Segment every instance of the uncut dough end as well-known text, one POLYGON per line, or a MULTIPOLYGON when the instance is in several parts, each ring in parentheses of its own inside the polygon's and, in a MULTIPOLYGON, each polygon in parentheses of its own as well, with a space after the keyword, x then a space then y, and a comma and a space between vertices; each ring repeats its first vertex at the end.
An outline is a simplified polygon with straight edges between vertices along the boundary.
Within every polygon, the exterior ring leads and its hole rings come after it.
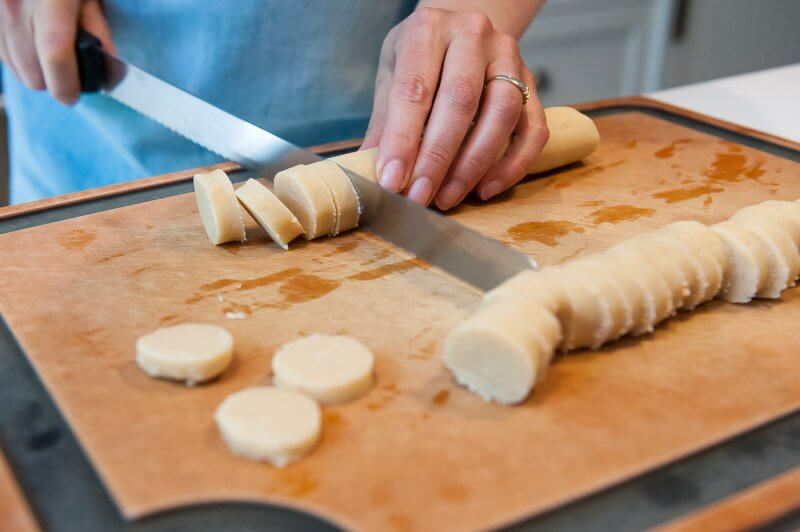
POLYGON ((588 156, 596 150, 600 142, 600 136, 596 126, 591 118, 570 107, 559 106, 544 109, 550 136, 542 151, 528 170, 529 174, 542 173, 569 164, 576 162, 588 156))
POLYGON ((310 164, 309 169, 315 170, 328 187, 332 195, 334 202, 336 218, 334 230, 332 236, 357 227, 361 211, 360 202, 356 190, 347 174, 336 164, 328 160, 310 164))
POLYGON ((272 366, 275 384, 283 388, 295 389, 312 397, 321 403, 327 405, 338 404, 353 400, 364 395, 372 388, 374 381, 374 357, 371 351, 359 341, 351 337, 314 334, 283 344, 272 358, 272 366))
POLYGON ((240 202, 257 223, 268 233, 273 241, 285 250, 288 250, 288 243, 303 233, 303 229, 298 220, 286 206, 265 186, 253 179, 249 179, 246 183, 236 190, 236 195, 240 202))
POLYGON ((336 219, 334 202, 331 191, 320 177, 305 165, 299 165, 280 172, 274 177, 274 190, 277 197, 286 205, 299 221, 305 233, 305 238, 309 240, 334 233, 336 219))
POLYGON ((246 240, 244 221, 239 204, 230 180, 224 171, 218 169, 205 174, 195 174, 193 180, 196 201, 201 220, 207 235, 212 244, 218 245, 228 242, 246 240))
POLYGON ((295 391, 265 386, 257 386, 238 391, 226 397, 217 409, 214 416, 217 425, 222 437, 233 453, 252 460, 269 462, 277 467, 282 467, 305 456, 318 441, 321 434, 322 419, 320 407, 313 399, 295 391))
POLYGON ((333 157, 328 160, 333 162, 346 169, 370 181, 377 181, 376 174, 376 161, 378 153, 378 147, 372 149, 357 151, 333 157))
POLYGON ((136 361, 141 370, 151 377, 183 381, 189 386, 210 380, 224 372, 229 366, 233 357, 233 337, 225 328, 209 324, 187 323, 161 328, 138 338, 136 342, 136 361))

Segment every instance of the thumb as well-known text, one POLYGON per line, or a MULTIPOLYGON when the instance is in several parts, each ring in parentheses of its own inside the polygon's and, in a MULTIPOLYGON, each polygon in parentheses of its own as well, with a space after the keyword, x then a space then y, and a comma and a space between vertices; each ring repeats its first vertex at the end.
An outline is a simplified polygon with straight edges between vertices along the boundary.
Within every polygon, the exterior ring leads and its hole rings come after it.
POLYGON ((101 5, 100 0, 87 0, 82 4, 81 8, 79 21, 80 27, 97 37, 101 41, 103 48, 107 51, 116 55, 118 53, 111 37, 111 32, 101 5))

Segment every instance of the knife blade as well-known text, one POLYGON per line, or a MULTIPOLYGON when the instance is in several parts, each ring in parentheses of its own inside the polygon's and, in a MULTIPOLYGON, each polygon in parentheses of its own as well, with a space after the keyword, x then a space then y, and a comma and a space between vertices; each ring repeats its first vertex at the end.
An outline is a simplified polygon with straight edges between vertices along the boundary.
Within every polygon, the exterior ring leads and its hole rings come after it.
MULTIPOLYGON (((81 86, 85 93, 98 91, 210 151, 239 164, 265 178, 272 179, 276 172, 297 164, 306 164, 321 160, 319 156, 290 143, 144 71, 102 50, 99 40, 82 31, 77 42, 81 86)), ((422 259, 483 290, 489 290, 520 271, 537 268, 535 261, 497 241, 484 236, 434 211, 384 189, 377 184, 345 169, 354 184, 363 208, 360 226, 422 259)))

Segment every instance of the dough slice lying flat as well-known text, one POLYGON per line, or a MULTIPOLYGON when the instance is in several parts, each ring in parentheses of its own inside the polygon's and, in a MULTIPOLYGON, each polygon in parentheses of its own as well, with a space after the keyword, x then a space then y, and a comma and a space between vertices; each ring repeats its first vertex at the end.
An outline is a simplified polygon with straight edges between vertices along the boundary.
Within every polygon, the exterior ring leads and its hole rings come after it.
POLYGON ((288 251, 288 243, 303 233, 303 229, 298 220, 286 206, 266 187, 254 179, 248 179, 246 183, 236 190, 236 195, 240 202, 257 223, 266 230, 274 242, 284 249, 288 251))
POLYGON ((224 171, 218 169, 207 174, 194 174, 193 182, 196 202, 203 226, 211 243, 216 245, 233 241, 245 241, 245 231, 244 220, 233 188, 230 180, 224 171))
POLYGON ((323 404, 336 404, 352 400, 367 393, 373 384, 374 357, 370 350, 356 339, 344 336, 332 336, 315 334, 295 340, 282 345, 272 358, 272 366, 275 384, 281 387, 295 389, 307 394, 323 404))
POLYGON ((226 397, 217 409, 214 417, 223 439, 234 453, 253 460, 269 462, 276 466, 281 467, 304 456, 318 441, 321 433, 321 413, 319 405, 310 397, 295 391, 263 386, 244 389, 226 397))
POLYGON ((648 233, 625 240, 617 245, 627 247, 638 254, 644 260, 650 263, 663 277, 672 296, 671 304, 672 308, 671 315, 678 309, 682 307, 684 300, 688 294, 688 282, 684 275, 684 271, 673 256, 663 251, 648 233))
POLYGON ((762 297, 773 298, 778 298, 784 289, 794 285, 800 266, 800 255, 792 239, 782 227, 774 223, 770 219, 760 215, 755 215, 740 219, 730 221, 744 227, 759 237, 769 251, 771 256, 772 268, 769 282, 758 295, 762 297))
POLYGON ((151 377, 183 381, 188 385, 207 381, 219 375, 230 365, 233 355, 233 337, 225 328, 209 324, 186 323, 162 328, 138 338, 136 342, 136 361, 140 368, 151 377))
POLYGON ((721 289, 728 269, 728 251, 719 236, 707 226, 697 221, 681 221, 672 223, 659 230, 660 233, 672 236, 697 260, 705 276, 705 290, 702 296, 689 299, 697 299, 692 303, 697 304, 713 299, 721 289))
POLYGON ((521 314, 519 305, 507 300, 498 300, 479 309, 445 338, 444 363, 458 382, 487 401, 493 400, 505 404, 514 404, 523 401, 546 370, 542 361, 549 358, 542 350, 541 336, 533 332, 538 326, 532 320, 536 317, 530 312, 527 317, 521 314))
POLYGON ((349 177, 336 163, 326 160, 309 165, 309 169, 316 172, 328 187, 333 197, 335 209, 335 223, 332 236, 357 227, 361 211, 359 199, 355 189, 349 177))
POLYGON ((335 229, 336 215, 334 200, 331 191, 322 179, 306 165, 299 165, 280 172, 274 177, 274 189, 277 196, 291 211, 299 221, 304 231, 307 240, 333 234, 335 229))
POLYGON ((733 222, 723 222, 710 227, 722 240, 728 251, 728 267, 722 288, 717 297, 725 301, 736 303, 744 303, 748 302, 762 292, 769 282, 773 267, 770 253, 762 241, 754 234, 745 228, 733 222))

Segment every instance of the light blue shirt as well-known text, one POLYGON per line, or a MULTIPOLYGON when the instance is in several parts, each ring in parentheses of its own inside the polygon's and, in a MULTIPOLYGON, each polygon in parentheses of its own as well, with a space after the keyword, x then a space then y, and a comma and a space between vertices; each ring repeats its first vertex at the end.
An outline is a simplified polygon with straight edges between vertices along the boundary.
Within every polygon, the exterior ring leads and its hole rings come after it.
MULTIPOLYGON (((381 43, 387 32, 414 8, 415 0, 208 0, 108 0, 104 3, 113 38, 122 58, 228 111, 297 144, 305 146, 362 135, 371 109, 375 74, 381 43)), ((11 203, 18 203, 69 192, 216 162, 220 158, 101 95, 84 95, 74 108, 62 107, 45 93, 26 90, 7 69, 3 71, 3 91, 9 118, 11 203)))

